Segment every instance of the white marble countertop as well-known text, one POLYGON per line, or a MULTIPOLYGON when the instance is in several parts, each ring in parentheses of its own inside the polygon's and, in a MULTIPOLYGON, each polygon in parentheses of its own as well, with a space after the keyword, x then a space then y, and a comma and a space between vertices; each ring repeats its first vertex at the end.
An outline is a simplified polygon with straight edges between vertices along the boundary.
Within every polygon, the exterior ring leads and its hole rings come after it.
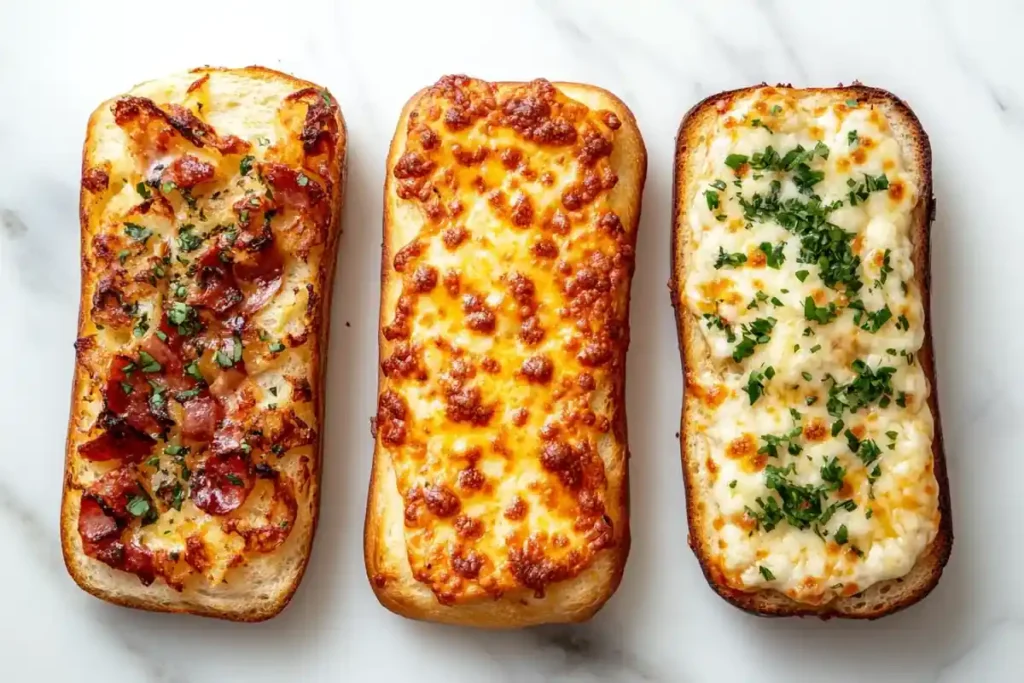
POLYGON ((1023 242, 1017 173, 1024 154, 1024 5, 1015 0, 808 2, 373 2, 50 2, 36 1, 0 5, 0 305, 3 396, 0 423, 0 681, 280 681, 284 680, 469 681, 1019 681, 1024 669, 1024 593, 1019 589, 1024 563, 1024 403, 1023 242), (384 158, 401 106, 413 92, 448 72, 515 80, 539 76, 596 83, 620 95, 635 112, 650 154, 641 224, 628 371, 632 482, 632 551, 621 588, 603 611, 587 625, 493 634, 405 621, 380 608, 366 583, 360 538, 372 444, 367 423, 375 404, 376 317, 384 158), (81 147, 87 116, 98 102, 148 78, 207 63, 234 66, 264 64, 329 86, 343 107, 350 136, 349 183, 334 305, 321 523, 308 573, 291 606, 277 619, 256 626, 140 612, 107 605, 79 591, 63 569, 58 539, 58 514, 79 285, 77 204, 81 147), (856 79, 890 89, 909 100, 932 137, 938 216, 933 229, 933 321, 957 541, 942 583, 924 603, 875 624, 758 619, 728 606, 708 589, 685 542, 685 511, 676 434, 682 389, 676 340, 667 290, 673 143, 680 116, 708 93, 763 81, 825 86, 856 79))

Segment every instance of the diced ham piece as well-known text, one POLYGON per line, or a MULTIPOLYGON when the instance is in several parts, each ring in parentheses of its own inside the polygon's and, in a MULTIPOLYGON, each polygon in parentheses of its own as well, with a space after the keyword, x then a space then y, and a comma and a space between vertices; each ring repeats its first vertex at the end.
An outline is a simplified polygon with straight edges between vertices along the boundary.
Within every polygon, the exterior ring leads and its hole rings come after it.
POLYGON ((213 440, 218 421, 222 418, 222 409, 218 402, 207 393, 190 399, 183 403, 184 417, 181 427, 184 436, 190 440, 208 442, 213 440))

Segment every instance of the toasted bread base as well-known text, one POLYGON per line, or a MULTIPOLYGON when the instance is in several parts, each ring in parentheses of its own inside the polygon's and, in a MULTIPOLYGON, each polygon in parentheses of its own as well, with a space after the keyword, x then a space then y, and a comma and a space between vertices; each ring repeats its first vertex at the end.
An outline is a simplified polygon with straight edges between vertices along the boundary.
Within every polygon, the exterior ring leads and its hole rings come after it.
MULTIPOLYGON (((316 343, 312 355, 312 395, 316 408, 318 436, 314 450, 313 476, 306 499, 299 501, 299 517, 286 542, 272 554, 255 558, 246 566, 231 570, 231 582, 212 587, 188 588, 180 593, 159 580, 145 587, 134 574, 116 570, 84 553, 77 525, 82 492, 74 487, 73 460, 76 448, 72 438, 77 397, 86 374, 77 363, 72 390, 71 415, 65 457, 65 474, 61 512, 61 545, 66 568, 75 582, 86 592, 111 603, 150 611, 184 613, 244 622, 264 621, 280 613, 291 599, 306 569, 318 520, 323 436, 324 382, 330 323, 330 304, 345 187, 347 136, 343 119, 339 111, 338 169, 331 198, 331 221, 316 284, 321 299, 316 318, 316 343)), ((279 90, 281 98, 295 90, 321 87, 274 70, 253 66, 238 69, 203 67, 178 75, 137 85, 129 93, 143 96, 167 80, 185 79, 185 85, 205 74, 217 74, 239 80, 237 100, 243 103, 257 91, 267 97, 268 91, 279 90)), ((91 166, 90 161, 97 148, 104 144, 104 125, 114 125, 108 120, 112 99, 101 104, 90 117, 83 152, 83 173, 91 166)), ((84 279, 87 266, 85 262, 88 219, 86 205, 86 190, 83 186, 80 197, 82 270, 84 279)), ((89 303, 83 286, 77 330, 83 330, 89 303)))
MULTIPOLYGON (((931 386, 928 404, 934 419, 933 459, 935 476, 939 486, 940 525, 937 535, 905 577, 876 583, 860 593, 819 605, 800 603, 775 590, 745 592, 728 587, 711 566, 710 539, 703 534, 704 524, 700 503, 703 492, 697 488, 700 466, 693 432, 688 429, 698 410, 698 399, 686 392, 681 419, 681 453, 686 492, 689 532, 688 544, 696 555, 708 583, 723 599, 748 612, 763 616, 808 616, 871 619, 885 616, 918 602, 935 588, 950 554, 953 540, 951 507, 942 439, 931 330, 930 293, 930 230, 935 204, 932 194, 931 150, 929 140, 914 112, 901 100, 888 91, 855 84, 848 87, 805 89, 797 92, 832 94, 838 101, 853 97, 880 109, 897 136, 910 168, 921 178, 920 199, 913 212, 911 234, 914 267, 921 280, 922 302, 925 313, 925 338, 917 358, 931 386)), ((684 222, 698 164, 693 150, 713 126, 717 116, 716 104, 746 96, 758 86, 715 94, 698 103, 684 117, 677 136, 673 206, 673 242, 670 287, 683 365, 687 374, 704 365, 699 320, 688 311, 683 300, 685 253, 689 246, 684 222)))
MULTIPOLYGON (((598 449, 605 466, 610 491, 619 492, 618 501, 613 498, 607 502, 621 507, 622 532, 617 546, 599 553, 589 567, 573 579, 549 585, 543 598, 537 598, 531 590, 524 589, 506 593, 500 599, 447 606, 439 603, 430 587, 414 579, 408 556, 404 534, 404 503, 389 456, 378 444, 374 454, 364 532, 364 554, 368 579, 380 603, 389 610, 407 618, 493 629, 520 628, 539 624, 581 622, 593 616, 615 592, 621 580, 630 545, 629 516, 628 451, 626 445, 625 377, 609 395, 615 417, 621 422, 622 445, 609 438, 598 449)), ((629 206, 618 215, 635 242, 646 173, 646 150, 633 114, 623 102, 609 92, 591 85, 555 82, 553 86, 592 109, 606 109, 615 113, 623 124, 616 137, 619 182, 615 191, 629 197, 629 206)), ((384 234, 381 268, 382 293, 387 290, 394 252, 391 237, 395 224, 403 219, 390 171, 384 186, 384 234)), ((393 168, 405 145, 408 117, 425 90, 414 95, 403 108, 389 152, 386 169, 393 168)), ((385 328, 385 296, 381 296, 380 329, 385 328)), ((501 88, 512 88, 519 83, 498 83, 501 88)), ((382 332, 378 337, 382 350, 385 341, 382 332)), ((383 373, 378 374, 379 385, 384 379, 383 373)))

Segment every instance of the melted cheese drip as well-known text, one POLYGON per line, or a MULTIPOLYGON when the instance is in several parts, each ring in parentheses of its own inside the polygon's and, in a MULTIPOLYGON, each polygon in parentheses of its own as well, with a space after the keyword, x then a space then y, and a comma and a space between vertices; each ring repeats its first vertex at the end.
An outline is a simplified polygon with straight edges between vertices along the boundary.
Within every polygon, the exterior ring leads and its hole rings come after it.
MULTIPOLYGON (((906 169, 900 146, 879 110, 863 105, 852 107, 825 95, 797 96, 784 90, 763 89, 733 103, 710 138, 686 222, 694 246, 686 263, 685 304, 696 317, 709 351, 711 368, 690 376, 691 387, 704 395, 696 428, 703 487, 710 492, 704 517, 712 558, 732 587, 745 590, 774 588, 798 600, 815 603, 860 591, 877 582, 906 575, 938 532, 939 512, 932 456, 933 419, 927 403, 930 387, 919 363, 907 361, 924 343, 924 319, 919 276, 914 269, 910 228, 921 180, 906 169), (830 148, 828 159, 816 158, 810 165, 826 175, 813 189, 826 202, 845 201, 828 220, 855 235, 852 246, 862 260, 858 275, 865 284, 858 294, 869 312, 888 306, 894 316, 874 334, 854 324, 854 310, 844 310, 835 321, 823 325, 804 319, 804 300, 816 295, 818 305, 846 303, 839 292, 823 286, 817 265, 798 262, 801 240, 774 221, 746 223, 738 198, 769 193, 769 183, 780 175, 767 171, 757 180, 749 169, 742 169, 742 187, 733 185, 736 175, 725 163, 728 154, 752 156, 770 145, 782 156, 799 144, 809 150, 821 141, 830 148), (837 512, 818 534, 781 522, 773 531, 757 530, 745 509, 761 510, 756 500, 778 495, 766 487, 765 465, 796 466, 790 480, 802 485, 822 485, 821 467, 834 456, 847 469, 841 495, 856 502, 856 510, 837 512), (870 485, 869 470, 849 448, 842 432, 834 439, 829 431, 836 418, 826 412, 830 375, 842 385, 856 378, 850 364, 860 358, 871 368, 895 366, 892 387, 908 395, 905 409, 894 402, 842 414, 846 426, 880 446, 880 476, 870 485), (777 320, 768 343, 756 345, 754 354, 736 364, 726 332, 704 321, 704 314, 720 315, 740 338, 740 324, 771 316, 777 320), (792 456, 781 445, 777 461, 756 453, 764 435, 789 433, 795 426, 824 425, 822 441, 797 438, 803 452, 792 456), (885 174, 890 185, 853 207, 847 199, 848 182, 885 174), (752 370, 775 368, 763 395, 752 407, 745 389, 752 370), (785 260, 778 270, 757 264, 758 245, 784 243, 785 260), (714 268, 720 252, 748 254, 748 262, 736 268, 714 268), (717 209, 710 209, 704 195, 719 178, 727 184, 717 209), (740 458, 728 446, 753 436, 757 445, 740 458), (767 300, 750 309, 759 290, 782 301, 779 307, 767 300), (887 250, 892 271, 877 285, 887 250), (841 546, 833 539, 843 525, 849 541, 841 546), (909 322, 909 329, 897 329, 900 314, 909 322), (796 274, 803 269, 810 273, 802 283, 796 274), (751 123, 758 118, 774 132, 751 123)), ((801 197, 789 174, 785 174, 780 197, 801 197)))

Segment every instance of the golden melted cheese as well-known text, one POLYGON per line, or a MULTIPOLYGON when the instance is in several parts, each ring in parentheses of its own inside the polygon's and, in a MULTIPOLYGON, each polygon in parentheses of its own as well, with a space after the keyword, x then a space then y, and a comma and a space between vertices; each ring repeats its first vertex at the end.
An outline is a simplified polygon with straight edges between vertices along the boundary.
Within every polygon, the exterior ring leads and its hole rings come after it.
POLYGON ((413 574, 447 604, 526 587, 541 595, 548 584, 573 577, 623 537, 622 506, 610 496, 602 454, 624 446, 622 388, 627 332, 627 309, 634 240, 609 208, 608 195, 618 180, 609 162, 620 121, 610 112, 589 110, 544 81, 505 87, 462 77, 447 77, 422 95, 409 116, 404 147, 395 152, 388 185, 400 198, 389 220, 387 278, 382 317, 382 385, 376 426, 378 447, 390 458, 405 505, 405 539, 413 574), (397 222, 405 226, 401 242, 394 241, 397 222))
MULTIPOLYGON (((763 88, 728 104, 709 137, 685 223, 692 246, 686 259, 685 304, 698 319, 709 358, 704 370, 690 370, 687 387, 701 398, 695 428, 703 488, 710 492, 704 517, 713 562, 731 587, 743 590, 774 588, 797 600, 816 603, 859 592, 876 582, 905 575, 937 533, 940 513, 932 455, 933 419, 927 402, 930 386, 915 356, 925 339, 920 277, 914 268, 911 217, 922 181, 908 169, 899 144, 880 109, 854 101, 837 101, 829 93, 800 95, 785 89, 763 88), (800 227, 774 210, 757 216, 755 196, 773 196, 805 206, 815 193, 826 207, 828 225, 805 237, 800 227), (862 288, 826 281, 834 274, 835 254, 829 262, 810 258, 802 240, 818 240, 824 230, 841 237, 862 288), (774 505, 783 511, 786 486, 803 488, 825 510, 842 503, 810 524, 767 509, 774 505), (874 394, 846 390, 866 365, 868 374, 890 374, 891 385, 874 394), (763 156, 770 146, 782 159, 799 145, 809 154, 805 169, 780 170, 763 156), (761 396, 750 395, 751 380, 764 385, 761 396), (781 437, 774 456, 766 435, 781 437), (782 468, 782 490, 771 473, 773 468, 782 468), (828 307, 834 303, 836 318, 828 323, 828 307), (857 411, 835 402, 850 399, 857 411), (752 352, 742 347, 745 337, 753 343, 752 352), (760 333, 750 326, 760 319, 760 333)), ((793 510, 809 503, 798 493, 793 510)))
POLYGON ((79 333, 76 390, 69 444, 72 487, 99 498, 108 517, 117 519, 120 532, 92 545, 83 539, 86 553, 151 582, 154 573, 175 589, 216 585, 230 578, 230 570, 286 543, 295 525, 308 529, 317 504, 319 381, 324 288, 333 260, 335 216, 343 160, 338 147, 343 130, 337 106, 327 92, 273 72, 252 69, 241 72, 204 70, 148 83, 101 107, 91 120, 83 178, 83 319, 79 333), (126 421, 135 440, 153 437, 146 453, 97 459, 83 456, 83 446, 104 435, 108 421, 123 428, 126 421), (244 463, 240 472, 211 479, 210 489, 227 489, 242 478, 248 486, 228 511, 218 511, 216 502, 197 504, 197 479, 223 459, 244 463), (111 363, 117 354, 135 361, 127 380, 146 379, 116 400, 111 363), (113 408, 144 391, 151 396, 132 419, 113 408), (196 400, 219 405, 207 428, 188 427, 190 417, 203 418, 196 400), (124 553, 102 550, 118 544, 141 547, 142 565, 126 562, 124 553), (123 474, 127 483, 127 509, 108 484, 123 474), (145 371, 146 351, 159 360, 157 371, 145 371), (154 419, 154 400, 167 408, 163 420, 154 419), (217 447, 212 441, 235 438, 235 446, 217 447), (152 421, 152 430, 135 427, 152 421), (183 315, 186 327, 174 329, 183 315), (163 320, 169 310, 179 318, 163 320))

